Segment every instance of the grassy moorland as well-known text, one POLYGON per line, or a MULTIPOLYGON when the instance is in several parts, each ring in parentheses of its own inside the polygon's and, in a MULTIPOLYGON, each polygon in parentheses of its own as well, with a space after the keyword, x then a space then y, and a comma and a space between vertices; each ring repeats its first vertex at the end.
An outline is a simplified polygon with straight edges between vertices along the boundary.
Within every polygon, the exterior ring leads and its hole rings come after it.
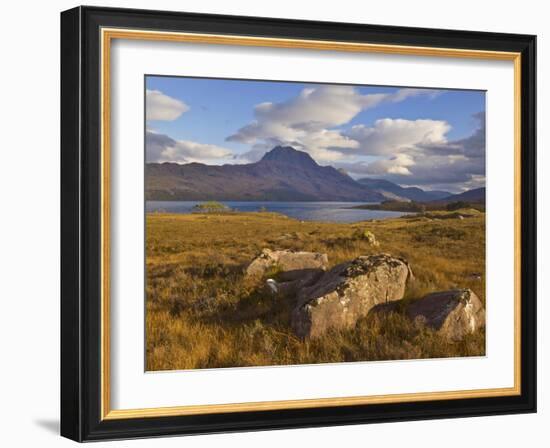
POLYGON ((465 219, 445 216, 445 211, 431 217, 411 217, 353 224, 302 222, 274 213, 247 213, 147 214, 146 354, 147 370, 185 369, 381 360, 484 355, 485 332, 475 333, 459 343, 447 342, 430 330, 413 324, 398 311, 388 316, 369 316, 359 321, 354 329, 331 331, 319 339, 302 341, 295 337, 290 328, 290 313, 293 303, 293 297, 274 298, 260 284, 244 278, 243 269, 263 248, 304 250, 327 253, 331 266, 363 255, 384 252, 403 257, 410 262, 416 278, 407 288, 406 299, 413 300, 429 292, 457 287, 469 287, 485 302, 485 216, 482 212, 465 219), (374 247, 358 237, 357 229, 373 231, 381 246, 374 247))

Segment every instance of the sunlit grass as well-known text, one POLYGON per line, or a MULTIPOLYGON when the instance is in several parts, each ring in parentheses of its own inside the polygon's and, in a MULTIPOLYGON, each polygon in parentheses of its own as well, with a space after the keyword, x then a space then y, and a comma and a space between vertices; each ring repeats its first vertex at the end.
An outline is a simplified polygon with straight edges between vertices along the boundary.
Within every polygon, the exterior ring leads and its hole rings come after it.
POLYGON ((408 285, 405 298, 413 300, 433 291, 468 286, 485 302, 485 215, 481 214, 465 219, 438 219, 416 218, 345 224, 302 222, 273 213, 254 213, 197 214, 181 215, 155 213, 147 215, 146 345, 148 370, 184 369, 421 358, 484 355, 484 334, 479 332, 458 343, 449 343, 429 330, 415 325, 398 312, 385 316, 370 316, 360 320, 354 329, 331 332, 313 341, 300 341, 290 330, 290 313, 294 303, 294 297, 275 298, 258 283, 244 278, 243 269, 263 248, 304 250, 327 253, 331 266, 361 255, 385 252, 409 260, 416 278, 408 285), (373 247, 367 241, 356 237, 358 231, 372 231, 381 246, 373 247))

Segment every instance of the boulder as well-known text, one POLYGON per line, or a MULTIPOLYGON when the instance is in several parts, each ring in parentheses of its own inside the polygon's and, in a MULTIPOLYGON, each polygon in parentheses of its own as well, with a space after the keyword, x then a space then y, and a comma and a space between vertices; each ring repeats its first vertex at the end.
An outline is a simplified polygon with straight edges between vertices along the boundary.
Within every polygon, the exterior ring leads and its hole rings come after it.
POLYGON ((271 270, 275 269, 282 273, 285 273, 289 279, 284 281, 295 280, 314 270, 314 271, 325 270, 328 266, 328 258, 326 254, 311 252, 296 252, 288 250, 279 250, 275 251, 268 249, 263 249, 260 255, 253 260, 246 269, 246 277, 263 277, 271 270))
POLYGON ((482 302, 472 290, 468 289, 456 289, 447 291, 432 293, 417 301, 408 306, 406 312, 408 316, 416 322, 430 327, 437 331, 440 335, 452 341, 459 341, 463 339, 465 335, 475 332, 477 329, 485 326, 485 311, 482 302))
POLYGON ((378 304, 402 299, 407 280, 413 273, 405 260, 386 254, 379 254, 370 256, 361 256, 351 261, 336 266, 310 286, 302 288, 298 295, 297 304, 291 315, 291 324, 294 331, 301 338, 314 338, 323 334, 331 328, 345 328, 353 326, 359 318, 366 316, 373 307, 378 304))

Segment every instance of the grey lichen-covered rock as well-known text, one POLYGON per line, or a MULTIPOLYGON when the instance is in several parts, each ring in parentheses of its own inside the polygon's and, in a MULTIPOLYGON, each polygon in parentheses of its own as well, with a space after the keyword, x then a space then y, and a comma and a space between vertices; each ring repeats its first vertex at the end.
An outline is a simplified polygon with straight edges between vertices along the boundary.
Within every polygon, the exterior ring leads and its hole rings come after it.
POLYGON ((311 286, 303 288, 298 295, 297 305, 292 313, 291 324, 294 331, 299 337, 318 337, 331 328, 344 328, 353 326, 359 318, 366 316, 375 305, 401 299, 404 294, 407 280, 413 273, 405 260, 386 254, 379 254, 370 256, 361 256, 351 261, 336 266, 325 274, 311 286))
POLYGON ((268 249, 263 249, 260 255, 254 259, 246 269, 246 277, 262 277, 271 270, 276 269, 281 272, 293 272, 296 278, 300 277, 301 273, 305 273, 311 270, 325 270, 328 265, 328 258, 326 254, 311 252, 296 252, 288 250, 279 250, 275 251, 268 249))
POLYGON ((421 323, 434 329, 442 336, 452 341, 460 341, 468 334, 475 332, 476 330, 485 326, 485 310, 481 301, 473 291, 469 289, 457 289, 447 291, 432 293, 417 301, 408 306, 407 311, 408 316, 416 322, 421 323))

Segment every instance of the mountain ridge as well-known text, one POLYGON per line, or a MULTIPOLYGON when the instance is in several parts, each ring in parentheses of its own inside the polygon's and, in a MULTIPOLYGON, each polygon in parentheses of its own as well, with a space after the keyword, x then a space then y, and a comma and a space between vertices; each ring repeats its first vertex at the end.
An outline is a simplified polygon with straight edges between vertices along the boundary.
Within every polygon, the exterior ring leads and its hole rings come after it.
POLYGON ((485 203, 486 193, 486 187, 481 187, 479 188, 471 189, 461 193, 451 195, 447 197, 441 199, 442 201, 451 202, 463 201, 466 202, 481 202, 485 203))
POLYGON ((360 179, 356 181, 344 172, 331 166, 321 166, 306 152, 297 150, 290 146, 276 146, 257 162, 246 164, 208 165, 196 162, 181 164, 171 162, 157 163, 147 163, 145 167, 145 200, 182 200, 253 201, 323 201, 378 202, 390 199, 401 200, 432 200, 451 195, 449 192, 429 192, 413 187, 402 187, 394 183, 381 179, 360 179))
POLYGON ((251 164, 231 165, 209 165, 194 163, 181 165, 173 163, 153 164, 146 164, 146 200, 206 200, 281 201, 359 201, 376 202, 384 199, 382 195, 365 188, 346 175, 331 166, 320 166, 306 153, 290 147, 277 146, 266 154, 260 161, 251 164))

